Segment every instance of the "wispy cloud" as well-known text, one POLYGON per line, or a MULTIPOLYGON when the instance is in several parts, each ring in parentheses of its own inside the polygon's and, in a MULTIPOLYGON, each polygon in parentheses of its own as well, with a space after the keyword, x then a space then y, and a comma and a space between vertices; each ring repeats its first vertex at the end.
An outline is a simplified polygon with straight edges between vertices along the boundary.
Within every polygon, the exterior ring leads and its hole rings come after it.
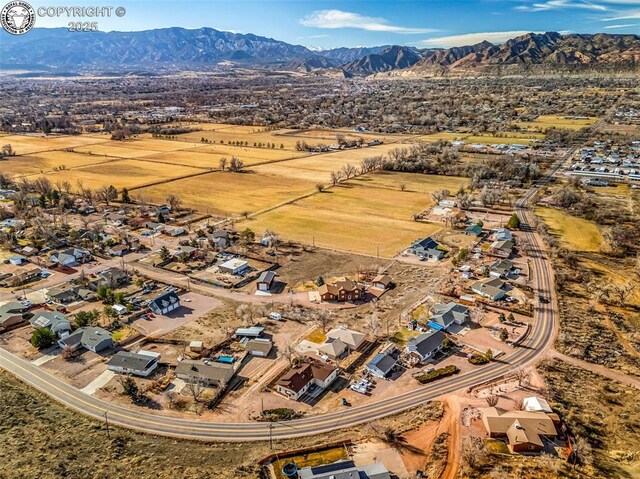
POLYGON ((516 10, 534 12, 564 9, 581 9, 604 12, 609 8, 598 3, 594 3, 586 0, 548 0, 544 2, 537 2, 527 5, 520 5, 515 7, 516 10))
POLYGON ((329 29, 352 28, 360 29, 370 31, 385 32, 401 34, 413 34, 432 33, 439 30, 427 28, 410 28, 390 24, 386 19, 366 16, 355 13, 334 9, 329 10, 321 10, 315 11, 300 20, 301 24, 308 27, 312 27, 329 29))
POLYGON ((618 24, 616 25, 609 25, 602 28, 605 29, 619 29, 635 27, 636 26, 640 27, 640 24, 618 24))
POLYGON ((640 9, 634 9, 630 10, 622 11, 617 11, 613 17, 604 18, 603 21, 616 21, 625 20, 640 19, 640 9))
MULTIPOLYGON (((430 47, 451 47, 471 45, 479 43, 485 40, 494 43, 502 43, 512 38, 524 35, 532 32, 525 30, 523 31, 486 32, 473 33, 457 35, 438 37, 422 40, 420 43, 425 46, 430 47)), ((542 32, 533 32, 537 34, 542 32)))

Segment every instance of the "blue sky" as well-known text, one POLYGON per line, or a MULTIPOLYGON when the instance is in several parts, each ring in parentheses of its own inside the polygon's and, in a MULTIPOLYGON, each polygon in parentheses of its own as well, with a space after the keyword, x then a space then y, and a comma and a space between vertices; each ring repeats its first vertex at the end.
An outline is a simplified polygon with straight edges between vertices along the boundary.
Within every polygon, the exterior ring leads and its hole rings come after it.
POLYGON ((97 20, 100 30, 132 31, 177 26, 188 28, 208 27, 242 33, 252 33, 310 47, 327 48, 342 46, 370 46, 388 44, 401 44, 419 47, 449 47, 476 43, 484 39, 497 42, 528 32, 554 31, 584 33, 640 33, 640 0, 402 0, 336 1, 308 0, 252 1, 248 0, 170 1, 113 0, 103 1, 62 0, 55 2, 31 1, 33 7, 59 5, 88 6, 106 5, 115 7, 122 6, 128 11, 124 17, 98 18, 37 17, 36 27, 61 27, 71 20, 97 20))

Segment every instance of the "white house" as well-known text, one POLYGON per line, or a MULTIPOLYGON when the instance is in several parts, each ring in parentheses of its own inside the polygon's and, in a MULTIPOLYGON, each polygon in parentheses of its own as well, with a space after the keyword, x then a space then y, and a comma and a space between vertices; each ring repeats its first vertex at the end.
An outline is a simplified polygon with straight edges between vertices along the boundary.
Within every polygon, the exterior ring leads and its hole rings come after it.
POLYGON ((153 313, 161 315, 165 315, 170 312, 180 307, 180 300, 178 296, 175 292, 169 292, 159 296, 152 300, 149 304, 149 308, 153 313))
POLYGON ((314 386, 325 390, 338 376, 340 370, 326 364, 312 363, 306 363, 295 367, 290 370, 277 381, 276 388, 279 392, 291 399, 297 400, 301 397, 314 386))
POLYGON ((220 271, 230 274, 237 274, 248 268, 248 262, 237 258, 233 258, 219 265, 220 271))

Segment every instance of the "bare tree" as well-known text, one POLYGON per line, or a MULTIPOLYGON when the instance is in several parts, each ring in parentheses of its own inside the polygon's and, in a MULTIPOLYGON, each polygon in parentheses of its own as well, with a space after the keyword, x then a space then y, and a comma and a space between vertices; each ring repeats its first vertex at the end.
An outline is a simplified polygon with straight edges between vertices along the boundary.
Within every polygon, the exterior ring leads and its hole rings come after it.
POLYGON ((181 200, 178 196, 174 194, 169 194, 166 199, 166 203, 170 206, 171 211, 179 211, 181 207, 181 200))
POLYGON ((485 399, 485 400, 489 407, 495 407, 497 404, 499 400, 499 396, 492 391, 485 399))
POLYGON ((524 368, 519 368, 514 371, 514 378, 517 380, 519 388, 528 385, 530 382, 532 374, 531 370, 524 368))
POLYGON ((204 392, 206 388, 206 384, 203 378, 199 377, 190 377, 185 383, 185 389, 189 394, 192 398, 194 402, 194 406, 196 414, 200 414, 200 409, 199 405, 201 397, 204 392))

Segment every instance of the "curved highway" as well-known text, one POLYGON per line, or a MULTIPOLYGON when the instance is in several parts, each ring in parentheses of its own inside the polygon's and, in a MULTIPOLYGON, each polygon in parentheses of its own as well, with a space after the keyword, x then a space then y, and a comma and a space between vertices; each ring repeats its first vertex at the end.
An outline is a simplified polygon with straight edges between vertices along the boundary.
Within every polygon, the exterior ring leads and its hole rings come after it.
POLYGON ((516 207, 523 224, 523 233, 530 245, 534 275, 534 286, 551 301, 537 304, 530 335, 516 351, 509 356, 467 373, 447 378, 421 388, 362 406, 346 408, 330 413, 289 421, 285 423, 227 423, 180 419, 134 410, 104 401, 85 394, 27 361, 0 348, 0 366, 28 384, 50 396, 68 407, 99 420, 104 420, 106 415, 110 423, 148 433, 190 439, 217 441, 256 441, 269 439, 270 435, 274 438, 289 438, 319 434, 360 424, 404 411, 449 393, 496 379, 533 361, 553 343, 557 318, 557 308, 554 298, 552 267, 531 227, 534 213, 526 206, 537 190, 534 186, 517 202, 516 207))

